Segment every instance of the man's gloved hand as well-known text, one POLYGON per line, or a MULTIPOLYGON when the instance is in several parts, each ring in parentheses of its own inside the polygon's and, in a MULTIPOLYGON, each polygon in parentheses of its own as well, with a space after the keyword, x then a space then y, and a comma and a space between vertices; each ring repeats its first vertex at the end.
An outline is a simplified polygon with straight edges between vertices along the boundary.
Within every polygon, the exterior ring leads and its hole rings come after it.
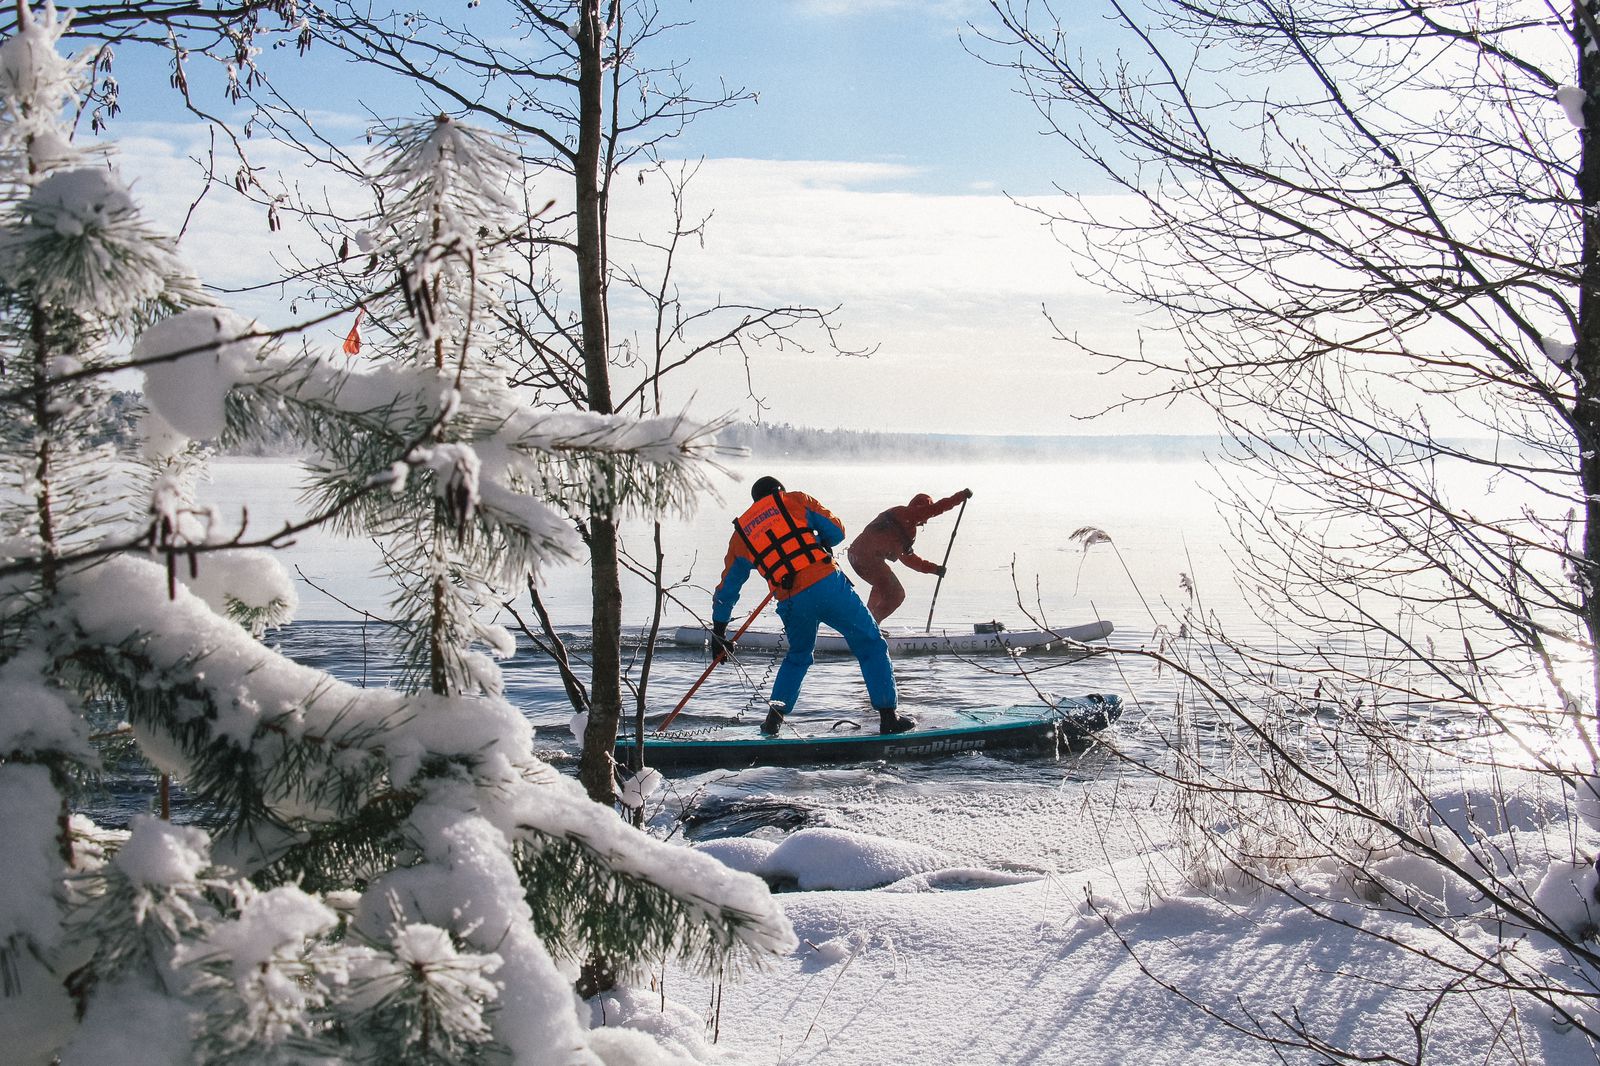
POLYGON ((968 500, 972 498, 973 494, 972 490, 970 488, 966 488, 962 490, 962 494, 963 498, 968 500))
POLYGON ((712 633, 710 639, 710 644, 714 659, 719 660, 732 656, 735 646, 735 642, 726 636, 727 621, 713 622, 712 633))
POLYGON ((938 565, 934 572, 936 577, 943 578, 947 574, 947 567, 943 565, 938 565))

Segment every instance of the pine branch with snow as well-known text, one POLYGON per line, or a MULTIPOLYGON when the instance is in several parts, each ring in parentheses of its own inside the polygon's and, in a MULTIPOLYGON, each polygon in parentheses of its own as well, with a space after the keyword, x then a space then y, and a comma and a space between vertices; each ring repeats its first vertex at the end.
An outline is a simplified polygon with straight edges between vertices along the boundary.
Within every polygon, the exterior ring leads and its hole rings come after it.
POLYGON ((396 926, 383 950, 375 950, 351 971, 353 994, 349 1006, 359 1010, 350 1023, 362 1030, 377 1051, 376 1060, 401 1066, 423 1066, 473 1060, 473 1053, 492 1039, 492 1030, 485 1015, 499 993, 491 977, 503 964, 498 954, 460 951, 447 931, 423 922, 396 926))

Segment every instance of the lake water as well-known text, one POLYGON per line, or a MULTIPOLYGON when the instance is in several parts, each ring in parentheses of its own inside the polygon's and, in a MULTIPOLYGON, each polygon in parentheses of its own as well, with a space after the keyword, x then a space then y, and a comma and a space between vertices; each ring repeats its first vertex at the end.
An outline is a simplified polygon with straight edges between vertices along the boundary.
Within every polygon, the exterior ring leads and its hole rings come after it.
MULTIPOLYGON (((964 627, 995 619, 1010 629, 1069 626, 1099 618, 1115 624, 1114 646, 1150 646, 1194 584, 1213 611, 1240 603, 1230 583, 1227 536, 1209 490, 1212 474, 1199 454, 1155 458, 1112 452, 1059 461, 937 463, 744 459, 692 515, 670 517, 663 526, 666 572, 675 581, 662 632, 706 618, 735 515, 747 504, 749 482, 768 473, 824 502, 855 533, 880 511, 924 491, 938 498, 968 487, 975 493, 956 525, 957 510, 931 520, 918 537, 918 553, 950 566, 944 582, 899 568, 909 596, 888 625, 924 628, 932 605, 934 626, 964 627), (1086 550, 1071 534, 1088 526, 1111 538, 1086 550)), ((1177 680, 1134 660, 1105 657, 1077 660, 1048 654, 1021 657, 930 655, 896 658, 902 705, 912 712, 1036 702, 1034 686, 1048 693, 1114 692, 1125 700, 1125 716, 1102 747, 1058 758, 973 756, 890 766, 704 774, 672 782, 657 818, 704 836, 813 824, 842 825, 949 841, 933 811, 1027 810, 1044 817, 1081 818, 1088 797, 1128 785, 1122 753, 1149 756, 1160 746, 1177 700, 1177 680)), ((357 684, 381 684, 389 676, 387 598, 378 545, 312 531, 279 556, 300 581, 299 620, 266 638, 290 656, 357 684)), ((254 536, 301 515, 299 467, 284 460, 226 460, 215 463, 204 495, 237 521, 246 506, 254 536)), ((536 726, 539 751, 557 765, 572 768, 577 746, 568 726, 571 714, 554 670, 524 642, 518 656, 504 663, 508 694, 536 726)), ((702 687, 675 726, 760 720, 777 654, 746 651, 702 687)), ((857 667, 849 656, 819 656, 806 681, 797 714, 874 723, 857 667)), ((989 826, 968 845, 975 860, 1059 867, 1082 842, 1078 835, 1022 830, 1031 820, 1005 819, 1015 833, 989 826)), ((561 632, 581 658, 588 649, 588 577, 581 565, 551 566, 542 577, 542 594, 561 632)), ((649 688, 647 722, 659 722, 705 669, 705 651, 660 644, 649 688)), ((636 634, 649 623, 646 584, 631 578, 624 587, 624 623, 636 634)), ((652 531, 641 522, 623 528, 626 548, 648 561, 652 531)), ((761 600, 759 584, 748 582, 734 625, 761 600)), ((513 591, 511 604, 529 618, 526 592, 513 591)), ((500 608, 497 619, 515 628, 510 611, 500 608)), ((756 628, 777 628, 771 611, 756 628)), ((1247 613, 1235 608, 1234 619, 1248 627, 1247 613)))
MULTIPOLYGON (((765 473, 816 496, 856 532, 878 512, 921 491, 939 497, 969 486, 975 492, 956 527, 957 511, 935 518, 918 537, 919 554, 950 563, 932 612, 935 627, 996 620, 1013 629, 1069 626, 1099 618, 1115 624, 1111 647, 1151 650, 1174 636, 1174 614, 1194 597, 1234 636, 1270 635, 1232 585, 1231 542, 1213 496, 1214 475, 1201 454, 1150 454, 1135 441, 1126 446, 1057 460, 963 462, 766 460, 740 462, 693 514, 664 520, 666 571, 675 582, 662 631, 706 617, 735 515, 747 504, 749 482, 765 473), (1072 533, 1087 526, 1110 539, 1085 550, 1072 533)), ((1108 655, 1081 659, 1047 654, 1020 657, 925 655, 896 658, 902 706, 930 718, 950 709, 1035 702, 1036 693, 1113 692, 1124 699, 1124 718, 1088 750, 1054 757, 965 755, 914 763, 711 772, 671 778, 646 809, 654 832, 697 839, 746 834, 773 836, 804 825, 848 828, 941 848, 988 869, 1079 870, 1136 852, 1161 862, 1173 846, 1170 792, 1140 766, 1163 762, 1182 707, 1187 739, 1202 751, 1228 756, 1226 732, 1190 718, 1196 701, 1179 676, 1138 657, 1108 655)), ((299 620, 266 637, 280 651, 356 684, 381 685, 392 673, 387 598, 378 545, 312 531, 279 555, 301 582, 299 620)), ((247 507, 251 537, 301 516, 299 467, 283 460, 217 461, 202 496, 237 521, 247 507)), ((540 755, 575 774, 571 713, 555 672, 524 640, 517 656, 503 663, 508 696, 533 723, 540 755)), ((760 720, 777 655, 748 649, 702 687, 674 727, 760 720)), ((797 715, 816 721, 853 721, 875 729, 857 666, 848 656, 820 656, 807 679, 797 715)), ((581 564, 548 567, 540 587, 558 628, 581 663, 588 651, 588 577, 581 564)), ((706 650, 659 643, 648 694, 647 722, 658 723, 706 668, 706 650)), ((85 807, 102 824, 117 825, 152 802, 154 782, 113 771, 107 793, 85 807)), ((927 621, 936 579, 902 570, 908 600, 889 625, 921 628, 927 621)), ((633 654, 650 609, 645 584, 631 579, 623 591, 633 654)), ((627 547, 648 560, 652 531, 642 523, 623 528, 627 547)), ((741 604, 746 611, 760 601, 760 587, 752 581, 741 604)), ((511 604, 528 617, 526 592, 515 589, 511 604)), ((173 816, 185 818, 180 782, 173 816)), ((503 623, 513 623, 509 609, 491 607, 503 623)))
MULTIPOLYGON (((706 619, 735 514, 747 504, 749 482, 764 472, 813 495, 840 516, 850 536, 882 509, 925 491, 938 498, 968 487, 975 493, 965 508, 935 518, 921 531, 916 548, 925 558, 949 561, 944 581, 896 567, 909 594, 889 625, 919 630, 931 624, 961 628, 992 619, 1013 630, 1068 626, 1103 618, 1115 624, 1115 644, 1146 644, 1186 595, 1185 574, 1213 607, 1238 600, 1230 584, 1226 534, 1207 487, 1212 475, 1200 457, 1161 461, 1100 456, 1074 462, 928 464, 746 460, 696 512, 664 522, 665 573, 674 581, 662 631, 706 619), (1103 531, 1111 540, 1085 549, 1071 534, 1087 526, 1103 531)), ((279 556, 301 578, 299 622, 271 636, 298 657, 314 659, 347 679, 383 677, 385 664, 376 648, 385 627, 368 622, 363 646, 361 613, 386 617, 388 589, 376 544, 312 532, 279 556)), ((1032 689, 996 663, 924 655, 898 660, 896 677, 907 705, 952 701, 962 706, 1031 701, 1032 689)), ((208 494, 233 515, 247 502, 251 530, 258 533, 298 516, 299 468, 281 460, 217 462, 208 494)), ((694 709, 711 715, 763 703, 776 655, 742 654, 741 669, 719 670, 695 698, 694 709)), ((582 565, 551 565, 542 576, 542 595, 560 629, 580 648, 586 647, 589 609, 587 574, 582 565)), ((849 657, 820 657, 807 679, 800 710, 842 711, 865 703, 858 671, 849 657)), ((520 656, 506 665, 510 682, 536 724, 545 727, 566 709, 553 675, 536 658, 520 656)), ((651 706, 670 709, 703 666, 703 653, 664 649, 651 690, 651 706)), ((1046 671, 1049 687, 1062 693, 1123 686, 1102 674, 1111 664, 1089 661, 1046 671)), ((624 623, 640 632, 650 623, 648 585, 630 576, 624 586, 624 623)), ((648 564, 652 531, 643 523, 623 527, 625 547, 648 564)), ((733 627, 761 600, 759 582, 748 582, 733 627)), ((527 594, 512 589, 511 605, 528 619, 527 594)), ((778 620, 770 608, 753 628, 776 629, 778 620)), ((1035 656, 1024 665, 1050 666, 1052 656, 1035 656)), ((514 627, 512 611, 500 608, 497 620, 514 627)))
MULTIPOLYGON (((739 460, 693 513, 663 519, 664 570, 673 584, 662 632, 706 618, 735 515, 747 505, 749 483, 764 473, 815 496, 857 532, 880 511, 923 491, 938 498, 969 486, 975 492, 965 509, 934 518, 918 535, 918 553, 950 566, 943 582, 899 568, 909 596, 889 624, 920 629, 927 623, 955 628, 993 619, 1014 630, 1110 620, 1113 648, 1154 649, 1174 637, 1179 611, 1198 601, 1235 639, 1271 636, 1233 585, 1232 541, 1216 503, 1216 476, 1200 453, 1134 441, 1065 458, 955 462, 778 459, 739 460), (1106 536, 1087 550, 1073 532, 1088 527, 1106 536)), ((918 763, 712 772, 671 778, 647 812, 656 831, 700 838, 734 834, 774 834, 805 825, 848 827, 957 851, 977 866, 1076 870, 1131 851, 1159 854, 1171 826, 1164 789, 1139 766, 1163 763, 1183 707, 1187 739, 1202 751, 1227 756, 1227 730, 1190 717, 1197 701, 1180 676, 1137 656, 965 656, 943 654, 898 657, 894 663, 903 707, 931 721, 955 708, 1035 703, 1037 689, 1047 694, 1117 693, 1124 701, 1124 718, 1089 750, 1055 757, 965 755, 918 763)), ((299 620, 266 637, 287 655, 354 683, 376 685, 392 676, 388 598, 379 545, 312 531, 279 555, 301 584, 299 620)), ((217 461, 202 496, 236 521, 248 510, 251 537, 301 517, 299 466, 282 460, 217 461)), ((536 728, 536 747, 553 765, 575 773, 571 712, 554 669, 523 640, 518 655, 503 663, 508 696, 536 728)), ((674 724, 675 728, 760 721, 778 655, 745 648, 737 662, 717 669, 674 724)), ((819 656, 805 683, 796 717, 876 728, 857 667, 849 656, 819 656)), ((563 638, 581 663, 589 650, 588 574, 581 563, 547 567, 540 591, 563 638)), ((706 650, 659 643, 647 695, 646 723, 657 724, 706 669, 706 650)), ((650 598, 643 580, 624 582, 624 618, 636 663, 639 637, 649 622, 650 598)), ((624 545, 648 566, 653 534, 647 522, 624 525, 624 545)), ((148 783, 92 814, 113 823, 148 798, 148 783)), ((759 583, 749 582, 740 606, 749 611, 762 598, 759 583)), ((518 589, 507 602, 529 619, 526 591, 518 589)), ((510 608, 488 605, 499 621, 515 628, 510 608)), ((770 609, 757 628, 778 627, 770 609)))

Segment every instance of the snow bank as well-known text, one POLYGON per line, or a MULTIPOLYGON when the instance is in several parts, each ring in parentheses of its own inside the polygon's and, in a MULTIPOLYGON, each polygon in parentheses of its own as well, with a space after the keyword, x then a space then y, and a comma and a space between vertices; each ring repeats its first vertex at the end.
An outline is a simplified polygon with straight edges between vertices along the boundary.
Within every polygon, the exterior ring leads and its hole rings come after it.
POLYGON ((856 891, 880 887, 910 876, 962 865, 955 855, 926 846, 832 828, 811 828, 796 831, 777 844, 754 840, 709 841, 696 849, 716 857, 733 868, 743 870, 775 882, 792 882, 803 890, 835 889, 856 891))
MULTIPOLYGON (((1022 1062, 1069 1062, 1077 1066, 1185 1066, 1206 1061, 1246 1066, 1282 1063, 1273 1047, 1248 1035, 1257 1021, 1283 1036, 1275 1019, 1295 1011, 1315 1030, 1372 1055, 1412 1046, 1411 1020, 1435 1008, 1424 978, 1432 958, 1468 960, 1445 936, 1353 903, 1334 907, 1327 922, 1293 901, 1269 894, 1249 903, 1174 891, 1152 896, 1142 859, 1112 867, 960 893, 815 892, 779 895, 801 941, 801 947, 769 970, 714 988, 703 979, 672 971, 666 979, 677 1000, 694 1003, 719 994, 720 1051, 743 1061, 772 1061, 774 1051, 812 1066, 876 1066, 888 1062, 961 1063, 965 1066, 1009 1066, 1022 1062)), ((1482 1011, 1504 1011, 1506 1000, 1489 993, 1447 999, 1429 1030, 1428 1061, 1453 1063, 1484 1061, 1482 1011)), ((1526 1003, 1514 1026, 1519 1053, 1546 1063, 1593 1062, 1593 1049, 1535 1005, 1526 1003)), ((1473 947, 1493 950, 1494 934, 1484 930, 1473 947)))
POLYGON ((725 1058, 706 1038, 706 1022, 692 1010, 659 996, 619 987, 590 1001, 590 1044, 607 1066, 698 1066, 725 1058))

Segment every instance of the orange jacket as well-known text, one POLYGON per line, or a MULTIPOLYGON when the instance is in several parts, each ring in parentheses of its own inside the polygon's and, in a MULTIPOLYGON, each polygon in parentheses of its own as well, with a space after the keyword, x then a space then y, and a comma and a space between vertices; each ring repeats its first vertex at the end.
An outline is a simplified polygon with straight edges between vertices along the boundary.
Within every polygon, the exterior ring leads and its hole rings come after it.
POLYGON ((804 492, 787 491, 757 500, 734 522, 735 530, 729 541, 722 578, 713 596, 713 621, 728 621, 742 585, 752 570, 759 570, 777 599, 787 599, 838 570, 828 549, 844 540, 844 524, 818 501, 804 492), (750 541, 763 557, 759 562, 750 541), (787 585, 783 579, 792 575, 787 585))

